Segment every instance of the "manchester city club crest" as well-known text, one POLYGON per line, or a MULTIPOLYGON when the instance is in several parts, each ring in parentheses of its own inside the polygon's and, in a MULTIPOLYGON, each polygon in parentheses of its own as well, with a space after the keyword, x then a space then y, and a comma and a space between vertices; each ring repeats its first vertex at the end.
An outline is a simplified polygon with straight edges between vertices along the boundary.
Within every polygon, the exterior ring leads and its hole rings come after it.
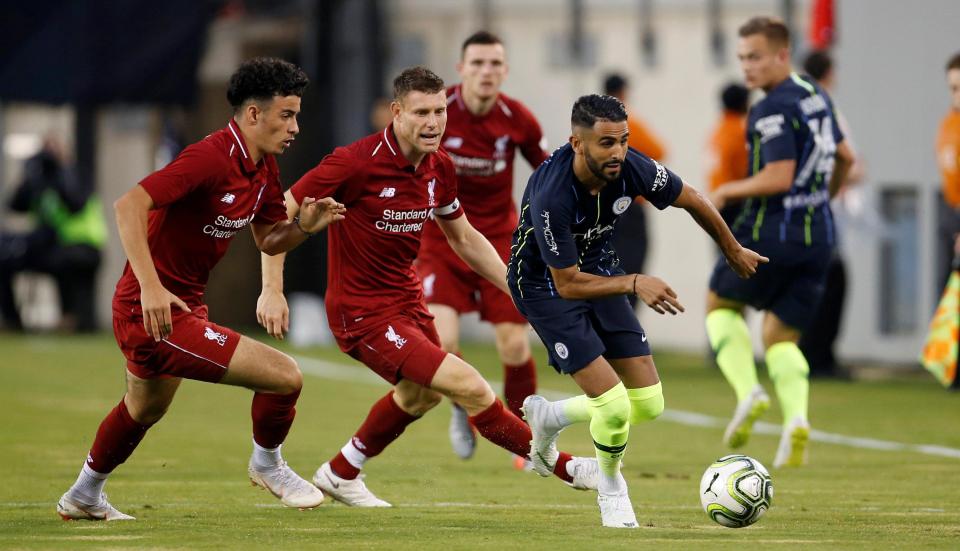
POLYGON ((625 196, 619 198, 614 202, 613 206, 613 210, 614 214, 619 215, 626 211, 632 202, 632 198, 625 196))

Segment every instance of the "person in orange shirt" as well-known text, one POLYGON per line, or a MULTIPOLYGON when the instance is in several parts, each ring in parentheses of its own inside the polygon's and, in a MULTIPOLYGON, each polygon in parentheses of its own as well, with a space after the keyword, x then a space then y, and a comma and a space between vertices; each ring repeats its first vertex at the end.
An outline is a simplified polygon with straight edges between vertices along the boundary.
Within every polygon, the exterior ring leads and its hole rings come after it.
MULTIPOLYGON (((620 259, 620 266, 629 273, 642 273, 648 248, 648 237, 643 198, 639 198, 622 214, 618 223, 620 228, 613 240, 613 245, 620 259)), ((666 149, 661 139, 647 127, 630 107, 626 98, 629 96, 629 83, 623 75, 612 72, 604 81, 604 94, 618 98, 627 108, 628 145, 651 159, 662 161, 666 155, 666 149)), ((629 297, 632 306, 636 306, 636 297, 629 297)))
POLYGON ((951 270, 951 261, 956 256, 960 256, 960 51, 949 59, 945 69, 951 100, 951 108, 941 123, 936 145, 937 160, 941 171, 943 199, 940 210, 939 223, 938 271, 939 283, 937 292, 945 286, 951 270))
MULTIPOLYGON (((749 93, 746 87, 738 83, 730 83, 721 91, 721 100, 723 107, 722 115, 711 135, 708 144, 711 165, 708 175, 708 184, 710 193, 728 182, 744 179, 748 174, 748 153, 744 141, 746 134, 746 127, 749 93)), ((720 212, 726 223, 731 226, 739 209, 738 203, 724 207, 720 212)))

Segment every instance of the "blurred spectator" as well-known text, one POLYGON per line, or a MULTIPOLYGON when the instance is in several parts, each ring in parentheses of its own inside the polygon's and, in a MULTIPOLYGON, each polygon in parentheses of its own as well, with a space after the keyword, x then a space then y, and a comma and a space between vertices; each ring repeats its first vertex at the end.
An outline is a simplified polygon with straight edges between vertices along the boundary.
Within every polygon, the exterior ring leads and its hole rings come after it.
MULTIPOLYGON (((710 168, 708 174, 708 190, 712 191, 726 183, 746 178, 748 174, 748 158, 747 149, 744 144, 748 106, 749 90, 740 83, 730 83, 724 87, 721 93, 722 114, 710 137, 708 144, 710 168)), ((721 209, 721 215, 731 228, 740 206, 734 203, 721 209)))
MULTIPOLYGON (((642 273, 647 253, 648 237, 643 199, 639 197, 621 216, 618 223, 619 229, 613 240, 613 245, 620 259, 620 265, 628 273, 642 273)), ((629 95, 629 84, 626 78, 620 74, 614 73, 607 76, 603 86, 605 94, 615 97, 624 103, 627 111, 629 136, 628 145, 654 160, 663 160, 666 154, 666 150, 662 142, 641 120, 631 108, 627 99, 629 95)), ((632 296, 628 297, 632 305, 636 306, 636 297, 632 296)))
POLYGON ((371 128, 371 132, 377 132, 387 127, 392 122, 393 116, 390 106, 392 100, 384 97, 379 97, 372 103, 369 116, 371 128))
MULTIPOLYGON (((834 352, 835 343, 840 331, 846 293, 847 280, 845 263, 840 245, 843 238, 845 222, 848 218, 857 214, 861 201, 855 185, 862 180, 864 172, 863 163, 857 154, 853 134, 835 99, 834 113, 845 140, 857 159, 851 167, 837 194, 830 203, 837 229, 837 239, 827 272, 823 296, 813 321, 803 334, 798 345, 808 361, 811 376, 828 377, 843 375, 844 371, 837 364, 834 352)), ((808 55, 804 62, 804 69, 833 99, 834 95, 835 75, 832 57, 825 51, 814 51, 808 55)))
POLYGON ((938 293, 944 288, 951 271, 951 261, 955 254, 955 249, 960 251, 960 195, 960 51, 949 59, 945 69, 951 100, 950 109, 943 119, 940 127, 936 145, 937 160, 942 174, 942 197, 939 220, 937 264, 938 287, 936 289, 938 293))
POLYGON ((21 272, 49 273, 56 281, 59 292, 62 312, 61 329, 88 332, 96 330, 95 307, 95 276, 101 260, 100 250, 106 241, 107 231, 100 200, 92 193, 92 183, 79 181, 69 169, 62 142, 48 135, 41 151, 25 162, 23 182, 14 192, 9 205, 11 210, 30 214, 35 220, 34 230, 24 233, 0 233, 0 309, 5 327, 14 330, 23 330, 22 321, 14 298, 12 285, 14 276, 21 272))

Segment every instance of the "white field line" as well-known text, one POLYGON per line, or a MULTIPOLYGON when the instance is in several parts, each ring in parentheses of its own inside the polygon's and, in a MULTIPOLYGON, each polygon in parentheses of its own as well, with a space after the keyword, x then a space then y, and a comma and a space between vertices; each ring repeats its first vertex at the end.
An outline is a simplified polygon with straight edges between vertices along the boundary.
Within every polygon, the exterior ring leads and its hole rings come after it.
MULTIPOLYGON (((864 449, 911 452, 927 455, 960 459, 960 449, 937 445, 912 444, 861 437, 841 435, 812 429, 809 437, 814 441, 864 449)), ((341 364, 297 355, 296 359, 303 373, 326 379, 357 383, 385 385, 388 384, 376 374, 362 366, 341 364)), ((694 412, 666 409, 659 419, 684 425, 711 428, 724 428, 729 420, 694 412)), ((779 435, 782 427, 772 423, 758 422, 753 426, 756 433, 768 435, 779 435)), ((565 399, 572 396, 570 393, 540 388, 537 393, 551 400, 565 399)), ((496 392, 500 393, 503 384, 498 381, 489 381, 496 392)))

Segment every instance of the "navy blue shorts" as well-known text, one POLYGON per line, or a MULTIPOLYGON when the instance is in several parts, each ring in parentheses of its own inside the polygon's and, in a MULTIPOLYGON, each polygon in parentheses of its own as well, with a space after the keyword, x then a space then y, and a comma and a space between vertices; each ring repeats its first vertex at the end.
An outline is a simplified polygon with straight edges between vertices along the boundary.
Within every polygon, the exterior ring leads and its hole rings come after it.
POLYGON ((822 297, 832 249, 829 245, 806 246, 801 244, 752 242, 741 240, 745 246, 769 258, 770 263, 759 266, 757 273, 751 279, 740 279, 727 264, 722 255, 718 260, 710 279, 710 289, 720 297, 744 303, 756 309, 770 311, 786 324, 801 331, 805 330, 813 320, 822 297))
POLYGON ((561 374, 572 374, 585 367, 599 356, 609 359, 617 359, 651 355, 647 337, 626 297, 616 296, 592 300, 571 300, 556 298, 525 300, 514 298, 519 310, 528 320, 547 348, 550 365, 561 374))

